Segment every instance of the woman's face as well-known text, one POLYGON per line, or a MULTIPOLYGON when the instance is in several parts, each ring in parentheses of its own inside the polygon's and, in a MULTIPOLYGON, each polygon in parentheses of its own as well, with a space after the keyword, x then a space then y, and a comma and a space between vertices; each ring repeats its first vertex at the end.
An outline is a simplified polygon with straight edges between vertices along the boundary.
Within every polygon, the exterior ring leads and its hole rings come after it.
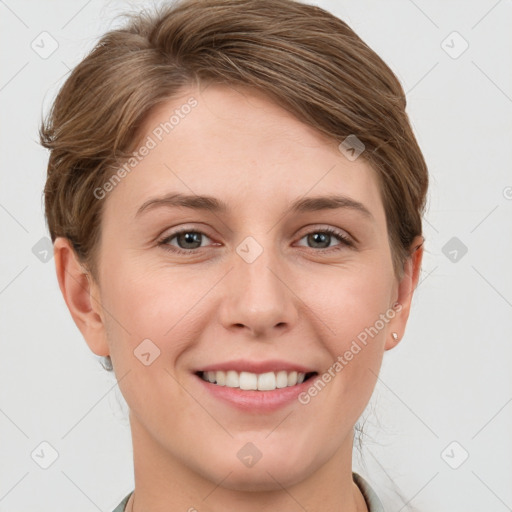
POLYGON ((104 202, 98 283, 93 283, 93 306, 100 324, 83 332, 91 348, 98 354, 110 354, 121 390, 129 406, 135 451, 153 455, 152 467, 187 467, 196 474, 229 488, 257 490, 292 485, 325 466, 351 454, 352 429, 372 394, 384 349, 392 347, 391 331, 403 334, 412 290, 395 279, 383 205, 373 169, 361 158, 355 159, 257 92, 212 85, 202 90, 191 88, 157 108, 147 120, 137 161, 100 201, 104 202), (303 383, 294 385, 294 371, 317 374, 303 383), (209 374, 220 384, 205 382, 198 373, 205 370, 226 372, 209 374), (276 386, 274 390, 244 390, 230 386, 276 386))

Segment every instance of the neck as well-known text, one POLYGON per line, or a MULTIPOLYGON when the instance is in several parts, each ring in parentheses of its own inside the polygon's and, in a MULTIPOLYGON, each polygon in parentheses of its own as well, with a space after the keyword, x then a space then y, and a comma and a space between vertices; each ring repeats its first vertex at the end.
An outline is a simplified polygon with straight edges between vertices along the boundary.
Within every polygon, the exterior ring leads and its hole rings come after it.
POLYGON ((306 472, 304 476, 291 485, 283 486, 271 473, 278 474, 278 470, 267 471, 267 482, 257 489, 242 485, 229 484, 229 474, 222 476, 216 481, 190 469, 189 465, 171 455, 147 433, 143 427, 130 414, 134 460, 135 490, 124 509, 128 512, 140 512, 144 511, 159 512, 219 512, 227 510, 237 510, 243 512, 261 512, 279 510, 283 512, 296 512, 302 510, 321 510, 325 512, 367 512, 365 501, 359 489, 352 479, 352 449, 353 435, 349 436, 332 458, 312 473, 306 472))

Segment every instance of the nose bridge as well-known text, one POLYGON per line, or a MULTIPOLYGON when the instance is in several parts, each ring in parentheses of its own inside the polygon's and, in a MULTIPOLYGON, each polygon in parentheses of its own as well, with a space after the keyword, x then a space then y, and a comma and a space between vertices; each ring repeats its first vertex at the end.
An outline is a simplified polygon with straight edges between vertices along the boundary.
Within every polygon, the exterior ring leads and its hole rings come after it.
POLYGON ((260 235, 259 240, 252 236, 246 237, 235 249, 233 256, 233 269, 229 274, 229 283, 227 283, 227 291, 223 298, 222 313, 222 322, 227 329, 233 326, 244 326, 256 334, 269 333, 273 328, 289 326, 298 318, 293 294, 285 283, 288 274, 280 257, 278 248, 271 245, 272 235, 264 237, 260 235))

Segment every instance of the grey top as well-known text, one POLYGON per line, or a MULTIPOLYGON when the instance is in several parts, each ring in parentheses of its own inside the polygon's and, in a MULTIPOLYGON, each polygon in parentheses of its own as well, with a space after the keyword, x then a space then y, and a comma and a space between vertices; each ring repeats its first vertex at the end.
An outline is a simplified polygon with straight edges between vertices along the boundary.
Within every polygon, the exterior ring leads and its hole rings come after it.
MULTIPOLYGON (((384 512, 383 506, 381 502, 367 481, 362 477, 356 473, 353 473, 353 479, 356 484, 359 488, 365 499, 368 508, 368 512, 384 512)), ((113 512, 124 512, 127 502, 133 492, 132 490, 122 501, 116 508, 113 512)))
POLYGON ((380 500, 372 488, 366 480, 358 474, 353 472, 353 479, 356 484, 359 488, 365 499, 368 510, 368 512, 385 512, 382 504, 380 500))

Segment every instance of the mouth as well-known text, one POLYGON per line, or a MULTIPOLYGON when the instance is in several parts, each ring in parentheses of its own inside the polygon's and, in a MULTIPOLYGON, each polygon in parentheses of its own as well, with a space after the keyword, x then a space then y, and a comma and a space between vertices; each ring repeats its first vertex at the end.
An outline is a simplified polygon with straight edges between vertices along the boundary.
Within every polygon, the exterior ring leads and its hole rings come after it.
POLYGON ((233 370, 217 370, 215 371, 198 371, 194 373, 204 381, 219 386, 223 386, 227 388, 233 388, 242 390, 265 391, 273 391, 277 389, 290 388, 298 386, 319 374, 315 372, 304 373, 304 372, 281 370, 273 372, 256 373, 245 371, 240 372, 233 370))

